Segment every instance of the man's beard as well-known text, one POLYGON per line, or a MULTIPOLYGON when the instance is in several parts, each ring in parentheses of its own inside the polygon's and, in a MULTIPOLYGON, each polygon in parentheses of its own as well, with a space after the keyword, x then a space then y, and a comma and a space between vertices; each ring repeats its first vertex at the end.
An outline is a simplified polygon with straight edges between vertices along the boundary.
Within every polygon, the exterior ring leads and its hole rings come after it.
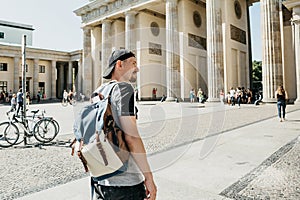
POLYGON ((137 73, 133 73, 135 74, 132 74, 129 80, 129 82, 133 83, 136 82, 137 78, 137 73))

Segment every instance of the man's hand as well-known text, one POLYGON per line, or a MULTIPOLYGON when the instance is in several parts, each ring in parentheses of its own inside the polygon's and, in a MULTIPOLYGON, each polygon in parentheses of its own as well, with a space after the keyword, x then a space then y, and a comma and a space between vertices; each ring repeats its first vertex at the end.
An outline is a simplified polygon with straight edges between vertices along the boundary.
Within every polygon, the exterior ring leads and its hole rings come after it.
POLYGON ((153 178, 148 178, 150 179, 145 178, 145 182, 144 183, 146 188, 146 192, 147 198, 144 200, 155 200, 156 198, 157 189, 155 184, 153 180, 153 178))

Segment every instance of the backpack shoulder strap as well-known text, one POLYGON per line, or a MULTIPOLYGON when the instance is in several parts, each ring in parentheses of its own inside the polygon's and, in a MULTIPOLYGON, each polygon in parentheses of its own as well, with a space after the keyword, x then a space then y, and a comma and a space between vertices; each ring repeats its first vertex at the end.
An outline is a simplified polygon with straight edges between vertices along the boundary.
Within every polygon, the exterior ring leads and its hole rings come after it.
POLYGON ((109 97, 115 85, 117 85, 117 82, 112 82, 110 83, 102 88, 103 89, 98 91, 101 91, 97 94, 100 94, 104 97, 98 102, 99 108, 98 106, 97 120, 96 127, 96 131, 101 132, 104 126, 104 119, 105 113, 107 109, 107 106, 109 102, 109 97))
POLYGON ((95 92, 99 94, 100 92, 106 99, 110 94, 111 92, 114 87, 114 86, 118 84, 118 82, 114 81, 112 81, 107 84, 105 84, 96 89, 95 92))

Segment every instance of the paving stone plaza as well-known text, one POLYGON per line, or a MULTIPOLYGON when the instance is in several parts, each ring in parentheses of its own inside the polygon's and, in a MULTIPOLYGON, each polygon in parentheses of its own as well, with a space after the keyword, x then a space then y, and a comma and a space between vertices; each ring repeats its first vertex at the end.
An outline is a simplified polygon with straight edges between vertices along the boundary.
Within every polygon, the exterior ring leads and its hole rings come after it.
MULTIPOLYGON (((172 103, 142 102, 138 105, 140 112, 138 123, 141 132, 158 187, 158 200, 168 199, 173 200, 186 199, 190 200, 223 199, 285 199, 296 200, 300 198, 300 168, 299 164, 300 146, 300 109, 299 105, 287 105, 287 121, 279 122, 275 103, 257 106, 251 105, 242 105, 240 109, 234 106, 212 106, 195 103, 172 103)), ((63 107, 58 103, 52 104, 30 105, 29 109, 45 109, 49 116, 54 116, 60 123, 62 131, 59 133, 57 142, 50 145, 42 146, 18 147, 0 150, 1 164, 1 179, 0 199, 21 199, 25 200, 44 199, 89 199, 89 175, 84 173, 80 161, 70 156, 69 140, 73 138, 72 129, 74 114, 82 105, 63 107)), ((10 107, 0 105, 1 121, 5 120, 4 112, 10 107)), ((34 144, 34 140, 29 141, 34 144)))

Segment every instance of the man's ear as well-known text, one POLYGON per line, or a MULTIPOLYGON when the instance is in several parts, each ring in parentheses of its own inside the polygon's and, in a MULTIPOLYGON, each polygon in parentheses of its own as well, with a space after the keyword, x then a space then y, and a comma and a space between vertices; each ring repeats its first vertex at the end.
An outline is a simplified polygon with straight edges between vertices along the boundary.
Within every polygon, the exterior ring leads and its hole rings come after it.
POLYGON ((121 60, 117 60, 115 67, 119 68, 122 67, 121 63, 122 61, 121 60))

